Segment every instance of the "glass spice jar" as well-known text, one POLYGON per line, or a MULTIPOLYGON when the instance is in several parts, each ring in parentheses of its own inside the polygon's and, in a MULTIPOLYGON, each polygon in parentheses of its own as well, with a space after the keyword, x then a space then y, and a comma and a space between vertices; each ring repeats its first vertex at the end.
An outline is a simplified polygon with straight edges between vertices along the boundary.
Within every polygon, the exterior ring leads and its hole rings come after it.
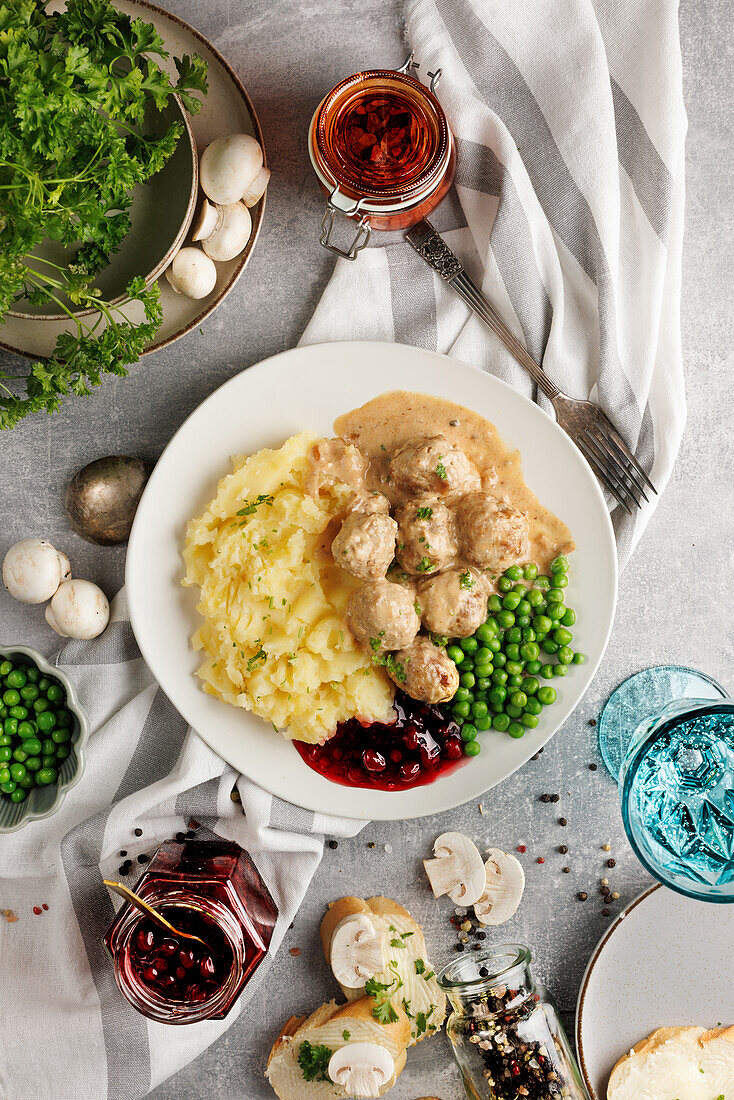
POLYGON ((453 1009, 447 1023, 447 1031, 462 1075, 467 1096, 473 1100, 589 1100, 554 1002, 545 989, 535 982, 530 969, 531 955, 526 947, 514 944, 504 944, 453 960, 439 975, 439 983, 446 993, 453 1009))
POLYGON ((434 93, 442 72, 429 73, 430 87, 426 87, 410 74, 415 67, 411 55, 399 70, 372 70, 351 75, 333 88, 317 107, 309 129, 309 150, 311 162, 328 203, 322 222, 320 244, 343 257, 353 260, 370 239, 372 229, 389 230, 408 228, 427 216, 448 193, 455 171, 455 144, 444 113, 434 93), (337 213, 357 223, 357 231, 349 247, 344 250, 331 241, 337 213))
POLYGON ((225 1017, 267 952, 278 915, 274 901, 247 852, 231 841, 168 841, 159 848, 133 890, 162 913, 176 929, 198 936, 207 947, 171 936, 126 902, 106 931, 103 942, 112 956, 118 988, 130 1003, 147 1018, 174 1025, 225 1017))

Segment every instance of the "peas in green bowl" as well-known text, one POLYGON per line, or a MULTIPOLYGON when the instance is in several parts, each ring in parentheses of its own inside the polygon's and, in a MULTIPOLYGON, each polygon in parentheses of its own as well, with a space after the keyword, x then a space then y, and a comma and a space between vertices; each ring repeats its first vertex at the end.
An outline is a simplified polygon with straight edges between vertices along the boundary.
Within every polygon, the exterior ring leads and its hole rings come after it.
POLYGON ((80 779, 84 768, 84 747, 88 734, 88 720, 79 703, 74 685, 65 673, 49 664, 41 654, 23 645, 0 646, 0 833, 15 831, 30 821, 50 816, 59 808, 66 794, 80 779))

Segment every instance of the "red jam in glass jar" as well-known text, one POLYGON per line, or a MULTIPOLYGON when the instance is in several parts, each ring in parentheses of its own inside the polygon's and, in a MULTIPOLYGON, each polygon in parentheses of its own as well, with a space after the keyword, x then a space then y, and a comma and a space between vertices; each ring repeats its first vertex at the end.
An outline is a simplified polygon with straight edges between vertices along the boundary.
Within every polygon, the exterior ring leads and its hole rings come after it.
POLYGON ((401 70, 362 71, 342 81, 324 98, 314 114, 309 131, 310 159, 328 203, 322 224, 321 244, 350 260, 368 243, 372 229, 389 230, 408 228, 427 216, 444 198, 452 182, 455 168, 455 151, 453 138, 443 111, 434 93, 441 72, 431 75, 431 88, 427 88, 409 73, 413 65, 410 57, 401 70), (358 228, 350 247, 345 250, 332 243, 331 238, 336 213, 356 221, 358 228))
POLYGON ((164 1023, 180 1024, 225 1017, 267 952, 278 915, 274 902, 249 855, 232 841, 168 841, 161 846, 134 888, 136 892, 164 915, 177 930, 199 937, 205 944, 170 935, 127 903, 123 905, 104 935, 104 942, 113 959, 117 983, 124 996, 141 1014, 164 1023))

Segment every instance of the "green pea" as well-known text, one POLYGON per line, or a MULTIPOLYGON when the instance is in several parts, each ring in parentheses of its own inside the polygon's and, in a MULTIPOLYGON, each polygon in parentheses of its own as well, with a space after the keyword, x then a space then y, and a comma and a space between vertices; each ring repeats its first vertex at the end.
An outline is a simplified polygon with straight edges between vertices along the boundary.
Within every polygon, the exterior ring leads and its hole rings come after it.
POLYGON ((504 704, 507 696, 507 692, 505 687, 501 685, 497 685, 489 693, 489 702, 502 708, 504 704))
POLYGON ((26 776, 18 782, 17 787, 25 791, 29 791, 33 789, 35 785, 35 774, 26 774, 26 776))
POLYGON ((525 662, 537 660, 540 650, 536 642, 527 642, 520 647, 519 655, 525 662))
POLYGON ((476 682, 475 676, 473 672, 467 672, 461 675, 460 680, 461 686, 470 689, 474 687, 476 682))
POLYGON ((13 736, 17 734, 19 726, 19 722, 17 718, 9 717, 3 721, 3 730, 6 735, 13 736))
POLYGON ((54 767, 56 764, 57 756, 53 754, 46 754, 41 756, 41 764, 42 768, 54 767))
POLYGON ((531 696, 528 700, 523 709, 527 713, 538 715, 542 712, 543 706, 535 696, 531 696))
POLYGON ((68 729, 54 729, 51 734, 52 739, 55 743, 60 744, 70 740, 71 734, 68 729))
MULTIPOLYGON (((486 622, 480 625, 476 632, 476 637, 483 645, 487 646, 489 642, 495 639, 496 635, 496 626, 493 619, 486 622)), ((501 600, 500 605, 496 610, 500 610, 501 606, 501 600)))
POLYGON ((40 697, 32 702, 33 708, 36 713, 39 714, 48 710, 50 705, 45 697, 40 697))
POLYGON ((518 688, 522 688, 524 681, 523 675, 515 674, 509 674, 507 681, 507 688, 514 690, 518 688))
POLYGON ((463 741, 468 742, 475 740, 477 735, 477 727, 473 724, 468 722, 463 725, 461 732, 461 737, 463 741))
POLYGON ((533 627, 539 638, 544 636, 553 628, 553 621, 546 615, 537 615, 532 621, 533 627))
POLYGON ((465 654, 474 654, 479 647, 477 639, 473 636, 460 639, 459 645, 465 654))
POLYGON ((11 778, 5 782, 0 784, 0 791, 5 794, 11 794, 16 788, 16 783, 11 778))
POLYGON ((580 652, 575 652, 573 658, 573 663, 578 665, 585 664, 586 658, 584 654, 580 652))
POLYGON ((538 724, 538 717, 532 714, 525 712, 520 719, 521 724, 525 727, 531 729, 536 728, 538 724))
POLYGON ((520 598, 519 594, 510 591, 503 599, 502 604, 504 610, 515 611, 520 603, 520 598))
POLYGON ((504 639, 505 643, 514 644, 518 644, 522 639, 522 630, 516 626, 513 626, 505 631, 504 639))
POLYGON ((482 718, 486 717, 488 710, 487 703, 483 701, 479 700, 473 703, 471 709, 472 716, 475 718, 482 718))
POLYGON ((27 702, 31 702, 39 697, 39 690, 36 684, 28 683, 20 690, 20 694, 23 700, 27 702))
POLYGON ((19 803, 25 800, 27 796, 27 792, 21 788, 18 787, 10 793, 10 798, 12 802, 19 803))
POLYGON ((525 628, 529 627, 532 620, 530 614, 516 614, 515 622, 517 627, 521 628, 525 628))
POLYGON ((573 659, 573 651, 567 646, 561 646, 558 652, 557 657, 559 662, 564 665, 569 665, 573 659))
POLYGON ((42 740, 41 749, 42 753, 47 754, 54 754, 57 747, 54 741, 50 738, 46 738, 42 740))
POLYGON ((509 676, 518 676, 522 674, 524 666, 521 662, 508 660, 504 668, 509 676))
POLYGON ((51 682, 46 676, 42 676, 38 681, 39 689, 44 692, 47 690, 51 683, 51 682))
POLYGON ((468 701, 471 697, 471 692, 466 688, 462 686, 458 688, 454 696, 454 701, 459 702, 468 701))
POLYGON ((524 736, 525 730, 523 726, 518 721, 511 721, 507 731, 512 738, 520 738, 524 736))
POLYGON ((499 592, 504 593, 509 593, 512 589, 512 581, 508 578, 504 577, 500 577, 497 582, 497 587, 499 592))
POLYGON ((493 655, 494 660, 495 655, 501 651, 502 643, 498 637, 494 637, 489 641, 487 643, 487 647, 493 655))
POLYGON ((564 605, 556 603, 554 604, 550 604, 547 609, 547 614, 550 619, 554 621, 554 625, 565 615, 564 605))
POLYGON ((56 714, 52 711, 44 711, 38 715, 37 720, 38 729, 44 733, 53 730, 56 725, 56 714))
POLYGON ((29 738, 22 742, 22 749, 30 756, 41 754, 42 748, 41 741, 36 738, 29 738))
POLYGON ((576 621, 576 614, 574 610, 568 607, 561 621, 564 627, 570 627, 574 625, 576 621))
POLYGON ((568 673, 568 665, 553 665, 553 676, 566 676, 568 673))
POLYGON ((509 702, 505 705, 505 713, 513 719, 518 719, 523 712, 521 707, 516 707, 513 703, 509 702))
POLYGON ((26 775, 26 768, 24 764, 17 761, 10 766, 10 771, 11 777, 16 783, 23 779, 26 775))
POLYGON ((21 763, 24 763, 28 755, 21 746, 17 746, 13 751, 12 755, 14 760, 21 763))
POLYGON ((536 695, 540 685, 535 675, 530 675, 525 678, 523 682, 523 689, 527 696, 536 695))
POLYGON ((564 603, 564 593, 562 589, 554 587, 549 590, 547 594, 547 604, 556 603, 564 603))
POLYGON ((456 717, 468 718, 470 711, 470 703, 467 701, 463 701, 454 704, 452 708, 452 714, 456 717))
POLYGON ((508 715, 504 713, 494 714, 492 721, 493 728, 501 732, 505 732, 508 728, 510 723, 510 719, 508 715))
POLYGON ((9 711, 7 707, 0 701, 0 719, 5 719, 8 715, 9 711))
POLYGON ((26 669, 27 678, 29 682, 36 683, 40 680, 40 672, 35 666, 31 666, 26 669))
POLYGON ((491 684, 491 672, 485 677, 479 677, 477 680, 477 688, 479 692, 486 692, 490 688, 491 684))
POLYGON ((475 725, 480 732, 485 732, 491 728, 491 717, 488 713, 487 715, 478 717, 475 718, 475 725))
POLYGON ((535 581, 535 588, 543 591, 547 591, 551 586, 551 581, 549 577, 545 575, 539 575, 535 581))
POLYGON ((492 675, 491 679, 494 684, 502 686, 506 683, 508 674, 504 671, 506 670, 500 668, 495 670, 492 675))
POLYGON ((4 746, 0 748, 0 764, 6 763, 12 759, 12 748, 4 746))
POLYGON ((523 574, 526 580, 533 581, 538 575, 539 570, 536 564, 531 562, 526 564, 523 569, 523 574))
POLYGON ((65 759, 70 755, 71 749, 68 744, 60 744, 57 749, 56 756, 57 760, 61 761, 65 759))
POLYGON ((521 599, 518 605, 517 610, 519 618, 525 617, 530 615, 533 609, 530 603, 525 599, 521 599))
POLYGON ((497 614, 497 622, 504 630, 515 625, 515 615, 510 609, 504 609, 497 614))
POLYGON ((11 716, 19 721, 27 719, 29 713, 27 708, 22 706, 11 706, 9 712, 11 716))
POLYGON ((517 690, 513 692, 510 698, 510 702, 514 707, 524 708, 528 700, 528 698, 525 692, 517 690))
POLYGON ((15 669, 7 675, 6 683, 9 688, 19 689, 26 685, 27 679, 25 672, 21 669, 15 669))
POLYGON ((525 598, 534 610, 535 609, 544 604, 545 600, 543 593, 535 589, 531 589, 527 593, 525 598))
POLYGON ((7 782, 11 779, 9 768, 4 765, 0 767, 0 784, 7 782))
POLYGON ((64 689, 58 684, 51 684, 46 692, 47 699, 52 702, 59 702, 63 700, 64 696, 64 689))
POLYGON ((513 661, 519 660, 520 652, 519 647, 516 643, 512 643, 505 646, 504 652, 508 660, 513 661))
POLYGON ((500 596, 494 593, 488 598, 488 611, 495 613, 502 609, 502 600, 500 596))
POLYGON ((474 671, 478 681, 482 679, 488 679, 491 675, 494 667, 492 663, 486 663, 479 665, 480 664, 475 665, 474 671))
POLYGON ((550 570, 552 574, 565 573, 568 571, 569 565, 568 558, 563 555, 560 555, 551 562, 550 570))
POLYGON ((0 676, 5 677, 13 671, 13 665, 9 660, 5 659, 0 662, 0 676))
POLYGON ((553 640, 562 646, 567 646, 573 639, 572 633, 563 627, 559 627, 553 631, 553 640))
POLYGON ((52 767, 40 769, 36 774, 36 784, 43 786, 48 785, 53 783, 57 780, 58 776, 56 769, 52 767))
POLYGON ((17 706, 20 701, 20 695, 18 691, 14 689, 8 689, 2 694, 3 702, 9 707, 17 706))
MULTIPOLYGON (((545 679, 552 679, 554 676, 554 666, 549 663, 543 665, 540 672, 541 677, 545 679)), ((566 667, 564 666, 558 666, 561 667, 566 667)))
POLYGON ((556 642, 549 638, 545 638, 540 645, 543 651, 549 655, 555 655, 560 647, 556 642))
POLYGON ((507 657, 503 652, 499 652, 494 655, 493 663, 495 668, 504 668, 507 662, 507 657))
POLYGON ((42 761, 40 757, 36 756, 30 756, 25 763, 26 770, 30 773, 34 773, 41 769, 42 765, 42 761))
POLYGON ((558 573, 553 576, 553 583, 556 588, 564 588, 568 586, 568 576, 564 573, 558 573))
POLYGON ((519 565, 514 564, 505 569, 503 576, 508 578, 514 582, 520 581, 524 575, 523 570, 519 565))
POLYGON ((17 733, 21 740, 25 740, 30 737, 33 737, 36 732, 36 728, 34 723, 26 721, 19 722, 17 733))
POLYGON ((461 663, 464 659, 464 652, 458 645, 450 645, 447 649, 447 654, 452 661, 456 664, 461 663))
POLYGON ((73 727, 73 719, 71 713, 65 709, 60 709, 56 712, 57 724, 58 726, 69 727, 73 727))
POLYGON ((481 745, 477 740, 468 742, 464 746, 464 754, 471 757, 479 755, 481 751, 481 745))

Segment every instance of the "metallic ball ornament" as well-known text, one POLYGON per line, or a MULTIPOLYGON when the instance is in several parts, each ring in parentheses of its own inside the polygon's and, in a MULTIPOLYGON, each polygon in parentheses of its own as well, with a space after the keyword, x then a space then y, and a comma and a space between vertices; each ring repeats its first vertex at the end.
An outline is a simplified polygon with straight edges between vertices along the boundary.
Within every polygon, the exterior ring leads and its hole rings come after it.
POLYGON ((83 538, 97 545, 108 546, 126 542, 129 536, 135 513, 147 480, 152 470, 152 464, 134 457, 113 455, 100 458, 90 463, 77 472, 67 487, 65 506, 71 526, 83 538))

